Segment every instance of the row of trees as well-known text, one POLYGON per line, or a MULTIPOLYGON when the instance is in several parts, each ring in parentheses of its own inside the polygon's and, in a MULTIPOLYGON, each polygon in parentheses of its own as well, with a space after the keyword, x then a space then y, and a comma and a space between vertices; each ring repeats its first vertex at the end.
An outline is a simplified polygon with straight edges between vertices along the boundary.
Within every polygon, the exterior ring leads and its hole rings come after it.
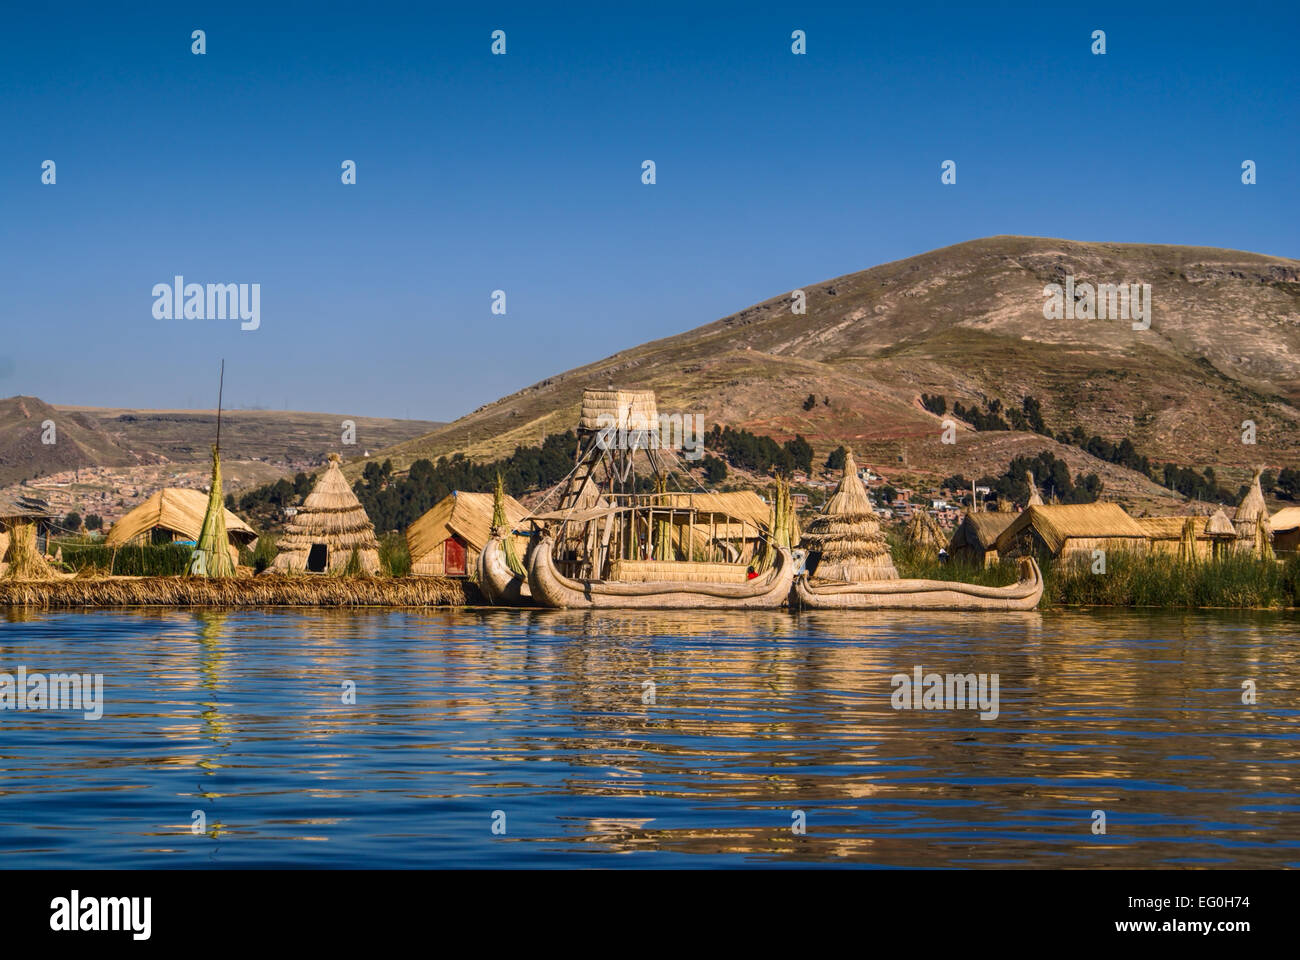
MULTIPOLYGON (((984 476, 974 481, 974 485, 988 487, 998 499, 1023 504, 1029 499, 1030 493, 1026 473, 1031 473, 1044 499, 1056 498, 1061 503, 1094 503, 1101 495, 1104 485, 1096 473, 1078 474, 1071 478, 1068 463, 1045 450, 1033 456, 1019 456, 1012 459, 1003 473, 997 476, 984 476)), ((973 481, 958 473, 945 479, 941 486, 954 492, 970 491, 973 481)), ((958 496, 962 502, 969 502, 969 496, 958 496)))
POLYGON ((454 490, 488 491, 493 488, 497 474, 501 474, 506 492, 514 496, 556 484, 572 470, 577 449, 577 435, 572 431, 547 436, 540 448, 520 446, 508 457, 485 463, 475 463, 460 453, 439 459, 436 463, 424 458, 413 462, 405 477, 394 477, 391 461, 368 463, 354 490, 378 530, 404 530, 421 515, 454 490))
MULTIPOLYGON (((1077 424, 1071 430, 1056 433, 1053 438, 1059 443, 1074 446, 1105 462, 1118 465, 1142 474, 1157 483, 1188 497, 1231 505, 1239 503, 1245 488, 1235 494, 1229 489, 1218 485, 1212 467, 1201 471, 1171 463, 1157 465, 1147 456, 1140 453, 1133 442, 1126 437, 1115 443, 1096 434, 1090 435, 1077 424)), ((988 400, 982 410, 978 404, 966 408, 959 400, 952 404, 953 415, 969 423, 976 431, 1011 429, 1054 436, 1042 417, 1041 403, 1032 396, 1025 396, 1019 408, 1004 405, 996 398, 988 400)), ((1293 494, 1284 493, 1281 475, 1275 481, 1277 495, 1295 499, 1300 498, 1300 472, 1285 469, 1281 474, 1291 474, 1284 487, 1293 494)), ((922 393, 922 406, 940 416, 948 409, 945 396, 932 396, 922 393)))
POLYGON ((705 437, 705 446, 723 457, 730 465, 762 475, 773 473, 788 475, 796 470, 812 473, 813 448, 801 435, 780 445, 772 437, 753 434, 749 431, 715 424, 705 437))

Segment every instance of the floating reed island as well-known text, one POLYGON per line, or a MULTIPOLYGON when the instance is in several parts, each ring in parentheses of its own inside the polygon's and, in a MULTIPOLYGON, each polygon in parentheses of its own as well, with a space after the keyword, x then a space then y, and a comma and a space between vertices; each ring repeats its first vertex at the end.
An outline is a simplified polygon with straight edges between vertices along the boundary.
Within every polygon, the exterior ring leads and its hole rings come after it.
POLYGON ((32 606, 44 608, 162 606, 262 607, 426 607, 464 605, 481 601, 472 583, 437 577, 411 576, 398 578, 358 576, 353 577, 268 575, 253 577, 211 577, 186 575, 159 577, 76 577, 45 580, 0 580, 0 606, 32 606))
POLYGON ((334 453, 301 506, 285 509, 290 522, 278 542, 258 534, 223 503, 220 455, 220 400, 209 491, 163 490, 116 522, 104 544, 64 543, 48 559, 36 526, 48 517, 38 506, 0 503, 0 605, 46 608, 161 606, 264 607, 427 607, 479 604, 560 608, 757 609, 1024 611, 1061 605, 1270 608, 1300 606, 1300 507, 1269 517, 1258 471, 1232 518, 1224 512, 1133 518, 1118 503, 1045 504, 1031 472, 1026 507, 1017 514, 1003 497, 992 515, 973 506, 950 536, 925 509, 886 534, 851 451, 845 450, 843 476, 824 506, 800 531, 787 479, 777 479, 769 501, 752 491, 706 491, 669 447, 650 441, 658 412, 653 391, 586 390, 572 471, 529 509, 506 494, 499 474, 494 494, 453 491, 400 534, 379 537, 334 453), (610 444, 611 427, 634 442, 610 444))

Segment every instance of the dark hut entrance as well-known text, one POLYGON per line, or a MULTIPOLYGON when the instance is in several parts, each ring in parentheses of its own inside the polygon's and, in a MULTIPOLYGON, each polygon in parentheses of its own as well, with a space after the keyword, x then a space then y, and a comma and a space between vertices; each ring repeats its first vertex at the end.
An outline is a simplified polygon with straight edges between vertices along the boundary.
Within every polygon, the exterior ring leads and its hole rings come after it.
POLYGON ((444 541, 444 573, 448 576, 466 576, 466 545, 459 537, 453 536, 444 541))
POLYGON ((328 550, 326 544, 322 543, 316 543, 311 546, 307 561, 307 572, 325 572, 327 566, 328 550))

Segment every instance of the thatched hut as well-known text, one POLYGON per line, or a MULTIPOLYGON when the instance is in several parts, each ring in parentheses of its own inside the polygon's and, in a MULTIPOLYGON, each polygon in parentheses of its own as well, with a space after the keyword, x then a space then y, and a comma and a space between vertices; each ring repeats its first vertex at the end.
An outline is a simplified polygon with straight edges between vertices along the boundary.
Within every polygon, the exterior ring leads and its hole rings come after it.
POLYGON ((967 512, 953 533, 947 548, 950 556, 955 560, 982 565, 995 564, 999 558, 996 547, 997 538, 1015 520, 1015 514, 1008 512, 967 512))
MULTIPOLYGON (((479 554, 491 538, 494 501, 493 494, 454 491, 413 522, 406 532, 406 540, 410 554, 413 574, 459 577, 467 575, 476 568, 479 554)), ((517 530, 529 514, 528 509, 509 495, 503 495, 503 506, 508 526, 517 530)), ((527 546, 527 536, 515 536, 514 541, 517 555, 523 557, 527 546)))
POLYGON ((1206 530, 1210 518, 1203 516, 1152 516, 1134 518, 1134 522, 1142 529, 1147 538, 1150 552, 1175 555, 1185 560, 1190 559, 1197 560, 1212 557, 1214 538, 1206 530), (1188 523, 1192 526, 1189 532, 1188 523))
POLYGON ((902 532, 903 540, 917 552, 928 557, 937 557, 940 550, 946 548, 949 539, 933 516, 925 510, 914 510, 904 525, 902 532))
POLYGON ((1212 543, 1212 556, 1216 559, 1221 559, 1227 556, 1230 552, 1237 539, 1237 531, 1233 523, 1222 509, 1217 509, 1206 522, 1205 533, 1212 543))
POLYGON ((843 476, 835 492, 819 515, 809 522, 801 540, 801 546, 808 550, 807 567, 817 579, 853 582, 898 579, 898 574, 866 490, 859 476, 851 450, 846 456, 843 476))
POLYGON ((1261 488, 1261 470, 1257 468, 1254 472, 1249 489, 1234 513, 1233 523, 1238 539, 1237 549, 1244 552, 1263 553, 1267 551, 1261 549, 1259 529, 1262 521, 1266 531, 1262 536, 1267 540, 1268 509, 1261 488))
POLYGON ((1002 558, 1032 556, 1043 553, 1056 558, 1090 556, 1093 550, 1143 552, 1148 549, 1148 539, 1142 528, 1117 504, 1099 502, 1084 504, 1031 506, 1022 511, 996 540, 996 549, 1002 558))
POLYGON ((273 563, 273 569, 285 571, 342 573, 347 570, 353 556, 357 557, 360 573, 375 574, 380 571, 378 544, 373 525, 342 473, 338 454, 330 454, 327 469, 298 509, 278 544, 280 551, 273 563))
POLYGON ((34 528, 37 551, 42 554, 47 552, 49 535, 59 517, 50 507, 46 500, 21 495, 12 500, 0 500, 0 558, 4 555, 9 545, 10 531, 16 527, 30 525, 34 528))
POLYGON ((1273 548, 1278 554, 1289 553, 1294 553, 1300 550, 1300 507, 1287 507, 1280 510, 1270 518, 1268 522, 1273 538, 1273 548))
MULTIPOLYGON (((200 540, 209 503, 209 495, 196 490, 179 488, 164 488, 133 509, 112 525, 105 542, 109 547, 122 547, 128 545, 200 540)), ((239 548, 257 540, 257 533, 238 516, 223 507, 228 549, 233 563, 237 561, 239 548)))

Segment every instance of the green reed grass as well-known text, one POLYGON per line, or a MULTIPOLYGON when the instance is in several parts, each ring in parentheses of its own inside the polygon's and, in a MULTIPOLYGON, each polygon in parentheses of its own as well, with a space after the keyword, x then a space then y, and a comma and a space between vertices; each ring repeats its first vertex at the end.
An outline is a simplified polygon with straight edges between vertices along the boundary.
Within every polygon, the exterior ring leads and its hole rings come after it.
MULTIPOLYGON (((1037 558, 1044 577, 1044 593, 1039 609, 1081 605, 1180 608, 1273 608, 1300 607, 1300 557, 1293 555, 1282 561, 1262 560, 1243 554, 1191 564, 1180 562, 1175 554, 1136 554, 1125 551, 1110 551, 1106 557, 1105 573, 1093 573, 1091 556, 1061 562, 1044 556, 1037 558)), ((1016 562, 1004 560, 987 567, 953 560, 941 564, 936 557, 916 550, 891 534, 890 546, 900 577, 965 582, 997 587, 1015 582, 1019 576, 1016 562)))
POLYGON ((1043 607, 1050 604, 1185 608, 1210 607, 1237 608, 1272 608, 1300 606, 1300 560, 1293 556, 1283 561, 1257 559, 1249 555, 1234 555, 1221 559, 1188 564, 1171 554, 1138 554, 1114 550, 1106 555, 1105 573, 1094 573, 1089 557, 1044 566, 1045 586, 1043 607))
POLYGON ((380 540, 379 556, 382 570, 389 576, 398 577, 406 576, 410 574, 412 564, 408 545, 404 535, 397 532, 388 532, 380 540))

